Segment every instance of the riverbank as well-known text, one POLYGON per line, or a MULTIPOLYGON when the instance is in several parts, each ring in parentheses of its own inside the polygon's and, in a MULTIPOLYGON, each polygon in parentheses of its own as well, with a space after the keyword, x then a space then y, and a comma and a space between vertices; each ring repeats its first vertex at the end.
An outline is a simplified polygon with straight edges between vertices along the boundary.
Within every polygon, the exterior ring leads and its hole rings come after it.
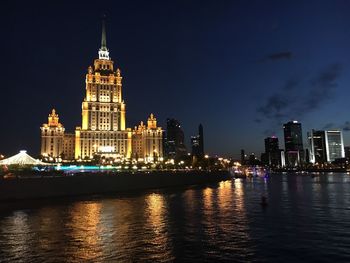
POLYGON ((0 180, 0 201, 28 199, 35 199, 59 197, 100 194, 123 192, 159 188, 163 188, 176 186, 201 184, 217 182, 230 179, 231 177, 230 173, 226 171, 158 171, 156 172, 133 172, 111 173, 99 173, 83 172, 72 175, 60 176, 40 176, 22 177, 19 175, 13 178, 0 180))

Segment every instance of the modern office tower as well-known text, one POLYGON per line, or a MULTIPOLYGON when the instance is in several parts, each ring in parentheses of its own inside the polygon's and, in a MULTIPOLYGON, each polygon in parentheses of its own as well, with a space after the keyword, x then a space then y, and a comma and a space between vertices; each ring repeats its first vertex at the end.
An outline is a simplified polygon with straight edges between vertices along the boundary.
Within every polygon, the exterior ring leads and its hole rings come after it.
POLYGON ((343 138, 342 131, 339 131, 336 130, 332 131, 325 131, 326 151, 327 156, 327 160, 328 162, 332 162, 336 160, 337 159, 344 158, 345 156, 343 138))
POLYGON ((191 136, 191 143, 192 151, 192 155, 198 157, 200 156, 200 139, 199 135, 195 135, 197 136, 191 136))
POLYGON ((148 162, 153 162, 158 160, 162 160, 163 156, 163 145, 162 138, 163 131, 161 127, 157 127, 157 121, 153 114, 151 114, 147 122, 147 126, 141 121, 140 125, 136 126, 135 127, 132 133, 132 157, 138 160, 142 159, 143 161, 148 162))
POLYGON ((344 158, 345 154, 343 140, 343 136, 341 131, 325 131, 321 130, 317 131, 313 130, 308 133, 308 137, 310 148, 310 163, 319 163, 332 162, 340 158, 344 158))
POLYGON ((86 92, 84 100, 82 103, 82 126, 76 128, 75 149, 75 158, 80 159, 93 158, 94 155, 98 155, 115 158, 130 158, 132 149, 131 140, 132 133, 130 129, 126 129, 126 121, 125 117, 126 111, 126 105, 122 97, 122 79, 121 72, 118 67, 115 71, 115 66, 109 55, 109 51, 106 45, 106 36, 105 25, 103 21, 101 47, 98 52, 98 59, 94 59, 94 66, 89 66, 86 76, 86 92))
POLYGON ((348 158, 349 160, 350 156, 350 147, 348 146, 346 146, 345 148, 344 146, 345 158, 348 158))
POLYGON ((308 140, 309 144, 309 158, 311 163, 317 163, 319 164, 327 162, 326 145, 325 135, 325 131, 321 130, 311 130, 313 131, 307 133, 308 140))
POLYGON ((187 155, 187 151, 186 147, 184 143, 184 133, 178 120, 170 118, 168 118, 167 121, 166 139, 165 140, 164 147, 166 157, 169 158, 176 159, 181 157, 187 155))
POLYGON ((196 158, 202 159, 204 156, 204 142, 203 131, 203 127, 201 123, 198 128, 198 135, 192 136, 191 136, 192 154, 192 155, 198 157, 196 158))
POLYGON ((282 158, 281 151, 279 148, 279 142, 277 137, 273 136, 271 137, 269 137, 265 138, 265 149, 264 160, 262 160, 265 164, 273 167, 282 166, 282 158))
POLYGON ((59 121, 59 117, 54 108, 51 113, 48 117, 48 123, 42 125, 41 130, 41 155, 44 157, 49 157, 56 158, 61 157, 64 149, 64 135, 65 129, 63 125, 59 121))
POLYGON ((300 123, 296 121, 291 121, 283 125, 284 132, 285 148, 286 165, 290 167, 293 167, 301 165, 304 161, 304 151, 303 147, 302 130, 301 123, 300 123))

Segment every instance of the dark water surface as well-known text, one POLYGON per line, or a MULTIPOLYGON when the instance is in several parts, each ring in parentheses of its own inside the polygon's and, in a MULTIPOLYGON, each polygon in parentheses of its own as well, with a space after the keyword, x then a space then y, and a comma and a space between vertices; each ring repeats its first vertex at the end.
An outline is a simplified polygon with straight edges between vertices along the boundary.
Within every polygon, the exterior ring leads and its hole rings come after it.
POLYGON ((232 180, 210 185, 161 190, 110 196, 35 202, 6 205, 0 205, 0 262, 189 262, 330 262, 350 262, 350 174, 328 174, 314 177, 303 175, 275 175, 266 180, 261 178, 232 180), (262 194, 267 196, 268 206, 264 208, 260 204, 262 194))

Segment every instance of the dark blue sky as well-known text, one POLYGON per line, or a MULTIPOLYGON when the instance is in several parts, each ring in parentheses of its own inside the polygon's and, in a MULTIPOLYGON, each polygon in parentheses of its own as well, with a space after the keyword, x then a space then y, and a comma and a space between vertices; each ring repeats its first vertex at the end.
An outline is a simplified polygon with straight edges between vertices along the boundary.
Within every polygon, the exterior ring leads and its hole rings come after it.
POLYGON ((73 131, 81 122, 81 105, 85 90, 84 80, 86 71, 96 57, 100 42, 102 14, 107 14, 107 44, 112 58, 121 70, 123 77, 123 95, 126 102, 128 127, 132 127, 153 112, 164 128, 166 117, 174 117, 182 122, 186 137, 196 134, 198 124, 202 123, 204 127, 206 153, 236 156, 242 147, 248 151, 262 152, 264 138, 268 135, 277 135, 283 148, 281 123, 295 118, 302 122, 306 142, 306 131, 311 129, 332 128, 345 129, 345 143, 350 144, 350 107, 349 103, 350 93, 350 1, 323 1, 312 1, 83 1, 54 1, 37 2, 33 1, 2 1, 1 19, 1 39, 2 61, 0 65, 1 83, 1 105, 0 152, 11 154, 26 148, 34 155, 40 151, 40 125, 47 121, 47 115, 52 107, 56 108, 67 131, 73 131))

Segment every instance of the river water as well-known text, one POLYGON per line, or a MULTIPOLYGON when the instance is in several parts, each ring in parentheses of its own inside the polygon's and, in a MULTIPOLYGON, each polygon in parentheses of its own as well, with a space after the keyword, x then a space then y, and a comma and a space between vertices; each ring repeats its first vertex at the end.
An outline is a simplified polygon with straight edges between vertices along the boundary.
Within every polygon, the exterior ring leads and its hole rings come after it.
POLYGON ((350 262, 350 174, 320 174, 314 177, 307 175, 274 175, 269 178, 237 179, 204 186, 185 187, 115 195, 15 203, 0 205, 0 262, 201 262, 350 262), (264 207, 260 203, 262 195, 266 196, 268 205, 264 207))

